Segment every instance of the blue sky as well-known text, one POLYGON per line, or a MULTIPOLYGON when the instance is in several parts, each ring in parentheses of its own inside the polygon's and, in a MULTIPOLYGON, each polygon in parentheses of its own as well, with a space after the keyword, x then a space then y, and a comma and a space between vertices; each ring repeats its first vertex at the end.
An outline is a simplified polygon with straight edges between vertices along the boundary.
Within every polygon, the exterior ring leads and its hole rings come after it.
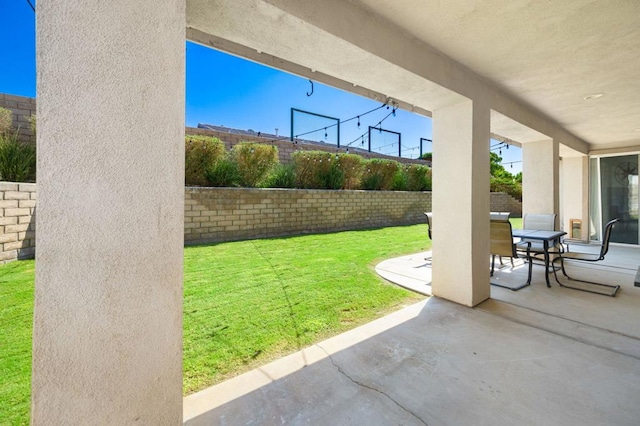
MULTIPOLYGON (((308 111, 345 120, 381 106, 381 103, 314 82, 313 96, 306 96, 312 87, 308 80, 195 44, 186 43, 186 124, 195 127, 199 123, 204 123, 271 133, 278 129, 278 134, 288 136, 290 132, 290 112, 292 108, 308 111)), ((0 7, 0 55, 3 59, 0 69, 0 92, 31 97, 35 97, 35 15, 25 0, 1 0, 0 7)), ((403 156, 418 156, 420 138, 432 139, 431 119, 398 109, 395 115, 387 117, 381 126, 385 129, 401 133, 403 156)), ((358 139, 355 145, 361 145, 359 137, 391 112, 384 108, 360 118, 360 128, 355 120, 341 126, 341 146, 358 139)), ((397 152, 397 136, 391 133, 374 133, 371 144, 386 153, 397 152)), ((329 121, 304 121, 301 115, 297 122, 295 133, 312 130, 328 125, 329 121)), ((503 149, 502 154, 505 162, 520 161, 520 150, 512 146, 508 151, 503 149)), ((325 140, 323 130, 304 138, 335 142, 335 133, 329 129, 325 140)), ((521 163, 515 163, 512 169, 507 165, 507 169, 515 173, 521 170, 521 163)), ((430 144, 426 143, 423 150, 432 151, 430 144)))

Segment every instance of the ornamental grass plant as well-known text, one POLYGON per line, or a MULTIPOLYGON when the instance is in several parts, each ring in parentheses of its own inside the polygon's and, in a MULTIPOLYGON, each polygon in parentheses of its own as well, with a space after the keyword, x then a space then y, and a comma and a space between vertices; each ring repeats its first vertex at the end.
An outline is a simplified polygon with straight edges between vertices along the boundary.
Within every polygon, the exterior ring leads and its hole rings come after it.
POLYGON ((217 138, 208 136, 196 135, 187 135, 185 138, 185 185, 207 186, 208 182, 206 174, 217 162, 225 158, 226 155, 224 143, 217 138))

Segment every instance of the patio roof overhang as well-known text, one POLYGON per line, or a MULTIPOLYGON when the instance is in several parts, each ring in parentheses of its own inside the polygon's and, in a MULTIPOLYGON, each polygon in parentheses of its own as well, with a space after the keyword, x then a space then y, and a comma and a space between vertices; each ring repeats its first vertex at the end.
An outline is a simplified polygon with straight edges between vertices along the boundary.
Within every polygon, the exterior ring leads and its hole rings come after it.
POLYGON ((640 73, 640 6, 632 2, 597 4, 577 0, 542 4, 522 2, 505 7, 503 2, 489 1, 469 6, 467 2, 447 2, 445 6, 411 0, 388 2, 377 0, 342 1, 328 0, 323 2, 274 0, 215 1, 191 0, 187 3, 187 38, 213 45, 216 37, 245 48, 235 52, 232 45, 217 46, 257 61, 269 63, 268 56, 286 61, 274 65, 287 70, 287 62, 298 65, 289 71, 322 81, 325 75, 374 92, 404 102, 407 109, 431 111, 469 99, 488 98, 491 109, 514 121, 492 117, 491 133, 522 143, 540 140, 539 133, 560 141, 562 145, 582 153, 596 149, 640 146, 640 107, 636 101, 640 93, 640 85, 635 77, 640 73), (202 32, 214 38, 202 39, 202 32), (602 97, 584 98, 602 93, 602 97))

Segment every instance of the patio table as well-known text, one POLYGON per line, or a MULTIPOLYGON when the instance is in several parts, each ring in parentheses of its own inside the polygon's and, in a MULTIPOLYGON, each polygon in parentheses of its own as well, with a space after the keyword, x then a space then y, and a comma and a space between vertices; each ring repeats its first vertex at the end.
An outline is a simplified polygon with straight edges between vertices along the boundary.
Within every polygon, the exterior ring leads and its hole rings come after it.
MULTIPOLYGON (((545 276, 547 287, 551 288, 549 277, 549 242, 556 240, 568 233, 561 231, 546 231, 540 230, 518 229, 512 229, 512 237, 525 238, 531 240, 537 240, 542 241, 543 245, 545 266, 545 276)), ((533 261, 530 258, 529 261, 533 261)))

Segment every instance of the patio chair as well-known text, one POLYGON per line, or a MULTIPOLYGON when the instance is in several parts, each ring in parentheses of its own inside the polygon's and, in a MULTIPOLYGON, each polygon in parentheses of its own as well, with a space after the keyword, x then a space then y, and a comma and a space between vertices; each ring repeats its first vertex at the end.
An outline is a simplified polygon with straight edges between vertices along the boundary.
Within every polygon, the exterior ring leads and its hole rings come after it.
POLYGON ((429 239, 433 240, 432 239, 432 212, 424 212, 425 217, 426 215, 428 233, 429 239))
MULTIPOLYGON (((511 212, 490 212, 490 220, 509 220, 509 219, 511 212)), ((502 256, 499 256, 499 260, 501 265, 503 265, 502 256)), ((514 265, 513 258, 511 258, 511 262, 512 268, 514 265)))
POLYGON ((552 265, 559 261, 560 268, 565 277, 569 280, 607 288, 612 290, 610 294, 591 290, 584 287, 576 287, 564 284, 558 279, 556 268, 552 268, 556 280, 560 286, 577 290, 614 297, 621 286, 575 279, 570 277, 566 272, 564 265, 564 260, 566 259, 578 261, 593 262, 603 261, 609 249, 609 244, 613 227, 616 223, 620 221, 619 217, 608 222, 605 226, 603 234, 603 241, 598 254, 590 253, 584 253, 572 251, 559 252, 553 260, 552 265))
MULTIPOLYGON (((553 231, 555 230, 556 214, 525 214, 523 218, 523 230, 532 230, 553 231)), ((534 256, 528 258, 529 262, 533 259, 540 260, 535 255, 541 255, 545 253, 543 242, 530 240, 524 238, 519 242, 517 244, 517 249, 523 253, 528 247, 530 251, 534 256)), ((550 252, 554 251, 558 252, 563 251, 563 248, 560 239, 553 241, 553 245, 549 249, 550 252)))
MULTIPOLYGON (((491 220, 490 225, 490 251, 492 258, 490 277, 494 275, 495 256, 507 257, 511 257, 513 266, 513 259, 520 257, 513 240, 511 223, 507 220, 491 220)), ((490 283, 493 285, 510 289, 515 291, 530 285, 532 274, 532 262, 528 261, 528 275, 526 283, 517 287, 512 287, 492 282, 490 283)), ((527 252, 527 257, 531 256, 529 251, 530 243, 527 243, 527 252)))
MULTIPOLYGON (((433 241, 432 236, 432 212, 424 212, 427 222, 427 227, 429 239, 433 241)), ((424 259, 431 262, 432 258, 432 257, 428 257, 424 259)))
POLYGON ((493 220, 508 220, 510 216, 511 212, 490 212, 490 219, 493 220))

